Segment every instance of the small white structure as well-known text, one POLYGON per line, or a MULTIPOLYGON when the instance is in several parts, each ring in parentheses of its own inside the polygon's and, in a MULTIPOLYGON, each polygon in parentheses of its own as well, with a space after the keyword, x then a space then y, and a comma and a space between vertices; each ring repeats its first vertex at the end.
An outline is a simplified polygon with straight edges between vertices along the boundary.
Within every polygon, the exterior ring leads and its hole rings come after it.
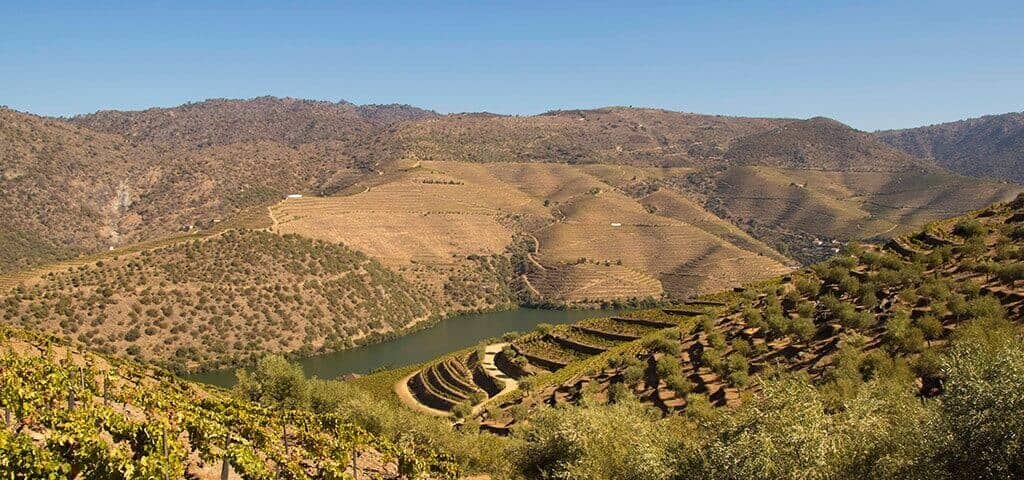
POLYGON ((611 223, 611 226, 614 227, 620 227, 623 225, 620 223, 611 223))
POLYGON ((285 198, 292 199, 297 199, 302 198, 302 195, 300 194, 290 194, 285 198))

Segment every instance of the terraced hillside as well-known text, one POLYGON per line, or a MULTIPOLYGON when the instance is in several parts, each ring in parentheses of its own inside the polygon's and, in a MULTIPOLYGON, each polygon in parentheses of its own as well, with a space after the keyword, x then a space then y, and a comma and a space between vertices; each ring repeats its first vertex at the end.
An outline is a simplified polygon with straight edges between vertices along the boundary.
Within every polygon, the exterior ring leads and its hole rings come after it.
MULTIPOLYGON (((231 231, 207 239, 193 240, 111 258, 62 271, 53 271, 8 293, 1 301, 5 323, 46 330, 85 342, 99 350, 164 364, 176 369, 210 368, 250 361, 269 352, 310 354, 341 349, 379 336, 397 333, 444 312, 438 298, 412 285, 375 260, 343 246, 301 238, 247 230, 231 231)), ((475 290, 478 284, 457 289, 475 290)))
POLYGON ((851 389, 878 376, 902 376, 924 399, 943 394, 944 379, 939 360, 962 329, 981 334, 987 329, 1021 328, 1024 317, 1024 194, 1009 204, 999 204, 966 216, 930 223, 926 228, 879 245, 850 245, 835 259, 776 279, 688 301, 671 308, 635 312, 627 316, 587 320, 574 325, 542 328, 514 340, 496 356, 495 363, 508 376, 519 380, 519 390, 490 400, 475 412, 483 427, 502 433, 552 405, 616 403, 631 397, 671 415, 709 406, 737 407, 760 393, 761 380, 786 372, 803 372, 822 389, 827 402, 840 402, 851 389))
MULTIPOLYGON (((395 386, 395 392, 410 408, 429 414, 464 419, 485 409, 493 411, 492 401, 499 402, 520 385, 516 380, 560 370, 571 364, 631 342, 655 331, 678 326, 679 320, 671 316, 663 315, 656 319, 628 315, 623 317, 597 318, 582 321, 572 325, 555 327, 545 326, 540 331, 527 334, 508 342, 501 342, 480 346, 470 352, 457 352, 426 365, 403 377, 395 386)), ((492 422, 483 425, 488 428, 496 428, 492 422)))
POLYGON ((693 192, 703 205, 720 217, 740 226, 759 239, 806 263, 823 259, 832 253, 822 243, 899 235, 923 226, 927 222, 956 215, 997 202, 1007 201, 1022 190, 1020 186, 1003 182, 984 181, 953 175, 937 166, 895 150, 866 134, 826 119, 812 119, 793 123, 739 141, 726 157, 728 161, 722 168, 702 170, 674 186, 685 192, 693 192))
POLYGON ((349 423, 340 414, 315 413, 300 406, 260 405, 217 390, 185 382, 163 371, 111 359, 57 343, 44 336, 5 328, 0 330, 0 406, 6 414, 0 430, 0 469, 11 478, 191 478, 195 479, 284 478, 396 478, 400 474, 417 474, 429 479, 459 478, 459 466, 423 446, 398 445, 349 423))
POLYGON ((594 303, 675 296, 711 291, 784 271, 785 258, 682 197, 668 192, 636 199, 617 186, 638 179, 661 178, 678 172, 632 167, 606 168, 543 164, 507 163, 478 164, 420 161, 386 175, 364 191, 346 196, 288 199, 271 208, 275 231, 346 243, 403 271, 424 273, 461 264, 469 257, 507 254, 525 237, 530 251, 520 268, 535 302, 594 303), (663 205, 665 215, 641 202, 663 205))
MULTIPOLYGON (((556 267, 579 260, 617 263, 662 282, 662 291, 679 297, 752 279, 750 272, 774 273, 792 257, 807 263, 834 252, 819 244, 899 233, 929 220, 1008 198, 1018 187, 950 176, 929 162, 913 158, 829 119, 797 120, 725 117, 648 109, 610 108, 519 117, 476 114, 441 116, 406 106, 369 106, 265 97, 251 100, 213 100, 179 107, 132 112, 107 111, 63 121, 4 111, 5 168, 0 180, 11 214, 3 218, 1 270, 12 270, 212 226, 216 222, 275 203, 286 194, 348 195, 302 206, 312 213, 286 229, 317 230, 309 222, 324 220, 325 232, 305 232, 331 238, 344 236, 331 230, 353 230, 347 242, 390 265, 443 264, 464 255, 502 253, 516 234, 532 233, 545 244, 535 259, 556 267), (671 244, 674 255, 664 259, 647 252, 630 259, 631 244, 671 244), (709 278, 703 270, 708 262, 722 264, 720 278, 709 278), (421 176, 416 164, 434 169, 435 177, 421 176), (607 218, 587 213, 602 210, 607 218)), ((546 301, 559 302, 599 294, 614 300, 651 294, 644 281, 630 292, 575 291, 537 279, 546 301)), ((444 283, 447 273, 424 274, 432 284, 444 283)))

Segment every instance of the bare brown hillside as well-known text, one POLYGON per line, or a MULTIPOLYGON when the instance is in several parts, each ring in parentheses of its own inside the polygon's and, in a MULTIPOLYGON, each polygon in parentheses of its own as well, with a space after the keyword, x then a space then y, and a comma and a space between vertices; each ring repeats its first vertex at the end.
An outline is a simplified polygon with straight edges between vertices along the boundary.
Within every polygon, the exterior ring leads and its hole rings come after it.
POLYGON ((192 149, 132 141, 123 136, 88 130, 66 122, 0 109, 0 198, 8 208, 0 221, 0 271, 15 270, 86 252, 92 252, 185 231, 207 228, 238 213, 273 203, 289 192, 307 193, 346 186, 366 172, 342 142, 325 142, 292 146, 269 140, 263 140, 192 149))
POLYGON ((138 158, 154 158, 155 152, 151 149, 132 147, 123 137, 89 131, 61 121, 0 109, 0 198, 5 206, 0 224, 0 271, 19 268, 68 256, 84 250, 97 250, 117 241, 125 224, 136 220, 125 210, 131 199, 125 190, 139 178, 138 158))
POLYGON ((69 119, 72 123, 99 131, 123 134, 134 140, 199 148, 214 145, 226 145, 240 142, 268 140, 293 146, 323 141, 354 141, 372 135, 379 127, 401 121, 432 117, 435 113, 405 105, 357 105, 343 101, 337 103, 289 98, 260 97, 248 100, 216 99, 169 108, 153 108, 141 111, 102 111, 69 119))
POLYGON ((640 183, 656 181, 666 174, 661 168, 617 166, 617 170, 552 163, 420 161, 403 169, 382 176, 365 190, 346 196, 288 199, 271 208, 275 231, 346 243, 417 279, 435 276, 479 256, 508 255, 518 264, 523 288, 539 303, 599 304, 610 301, 628 302, 670 296, 683 297, 737 285, 742 281, 785 272, 788 259, 679 195, 667 190, 636 198, 618 186, 624 177, 640 183))
POLYGON ((854 172, 872 171, 877 172, 905 171, 913 169, 930 171, 934 167, 926 162, 889 147, 867 133, 858 131, 832 119, 817 117, 812 119, 795 121, 761 132, 750 135, 736 141, 726 154, 726 158, 732 163, 745 166, 752 165, 815 170, 854 172))
POLYGON ((957 173, 974 176, 1000 178, 1024 184, 1024 112, 995 115, 915 128, 875 132, 878 138, 882 141, 909 154, 933 160, 939 164, 957 173))
POLYGON ((555 111, 530 117, 477 114, 450 115, 397 125, 386 134, 405 155, 419 159, 450 160, 477 162, 521 162, 608 163, 644 166, 688 166, 699 165, 721 157, 734 139, 783 124, 789 120, 704 115, 661 110, 614 107, 591 110, 555 111))

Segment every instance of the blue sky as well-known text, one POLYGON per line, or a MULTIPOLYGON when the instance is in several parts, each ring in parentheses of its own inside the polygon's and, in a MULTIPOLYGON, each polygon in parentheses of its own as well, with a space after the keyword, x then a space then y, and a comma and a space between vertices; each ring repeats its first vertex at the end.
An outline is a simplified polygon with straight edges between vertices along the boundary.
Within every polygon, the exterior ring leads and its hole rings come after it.
POLYGON ((373 103, 407 103, 444 112, 478 111, 530 114, 558 108, 584 108, 611 105, 649 106, 704 113, 793 117, 828 116, 865 130, 914 126, 985 114, 1024 110, 1024 2, 654 2, 186 2, 26 2, 0 1, 0 104, 44 115, 68 115, 108 108, 129 109, 173 105, 215 97, 245 98, 268 95, 373 103))

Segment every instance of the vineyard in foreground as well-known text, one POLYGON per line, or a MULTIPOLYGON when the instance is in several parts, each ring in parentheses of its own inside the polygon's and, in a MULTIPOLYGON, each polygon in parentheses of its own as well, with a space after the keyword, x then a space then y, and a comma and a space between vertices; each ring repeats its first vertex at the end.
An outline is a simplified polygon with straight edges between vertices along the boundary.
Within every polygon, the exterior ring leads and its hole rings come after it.
POLYGON ((5 478, 145 478, 162 479, 191 478, 312 479, 373 478, 393 478, 401 475, 457 478, 458 467, 421 446, 392 443, 351 424, 338 415, 300 409, 278 390, 263 389, 263 406, 222 392, 187 383, 165 372, 78 351, 38 335, 5 329, 0 354, 0 401, 4 424, 0 431, 0 470, 5 478))

